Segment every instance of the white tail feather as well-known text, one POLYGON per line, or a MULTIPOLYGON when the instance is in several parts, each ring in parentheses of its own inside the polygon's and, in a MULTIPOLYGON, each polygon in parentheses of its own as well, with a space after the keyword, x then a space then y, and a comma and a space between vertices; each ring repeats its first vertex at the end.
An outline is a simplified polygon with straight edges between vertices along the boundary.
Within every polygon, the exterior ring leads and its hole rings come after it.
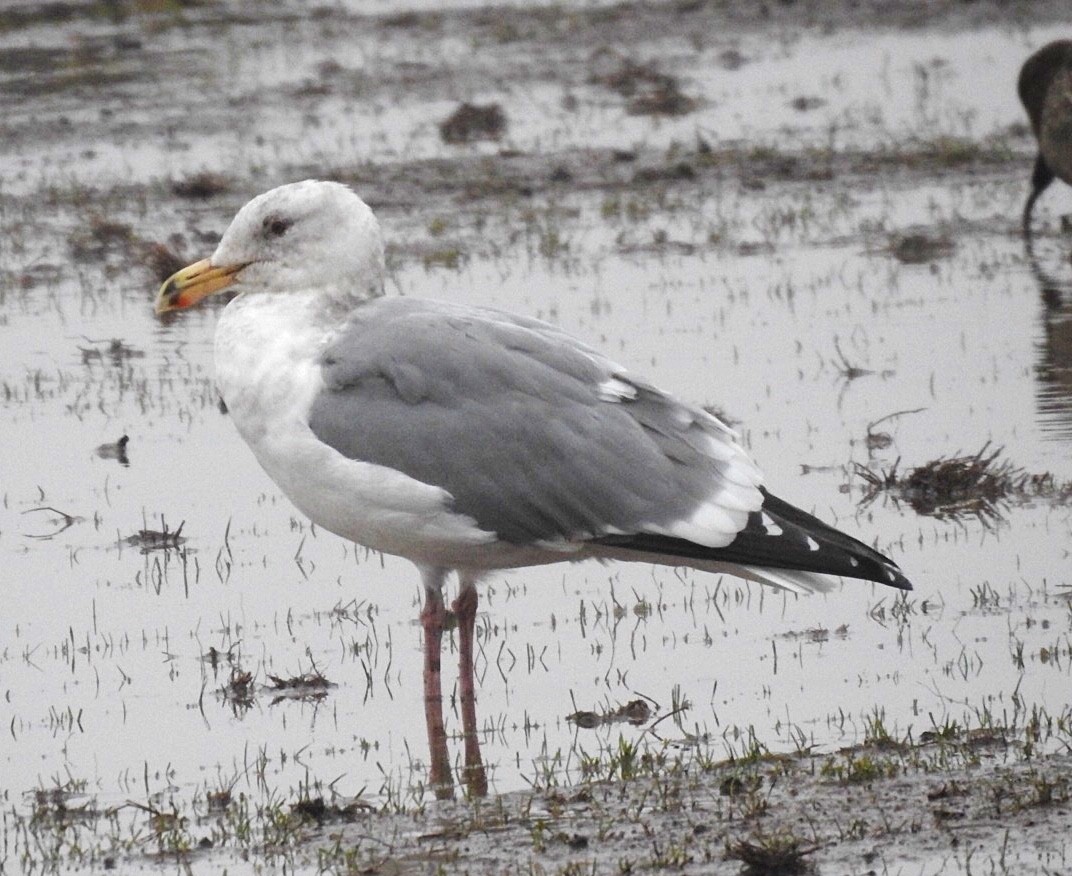
POLYGON ((746 579, 799 594, 822 593, 829 592, 838 586, 837 578, 812 572, 783 569, 776 569, 747 566, 736 566, 727 571, 746 579))

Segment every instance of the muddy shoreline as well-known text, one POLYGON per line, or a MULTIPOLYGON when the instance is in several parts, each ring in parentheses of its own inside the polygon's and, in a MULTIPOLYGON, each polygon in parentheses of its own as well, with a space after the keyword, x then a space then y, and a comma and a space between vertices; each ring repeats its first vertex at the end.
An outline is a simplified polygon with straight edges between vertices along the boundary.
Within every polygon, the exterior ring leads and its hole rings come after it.
POLYGON ((44 869, 75 867, 92 871, 150 866, 221 870, 259 868, 389 876, 435 872, 490 874, 643 872, 784 874, 839 872, 1060 872, 1069 855, 1068 826, 1072 821, 1072 759, 1067 753, 1041 756, 1028 739, 1013 739, 997 728, 966 733, 943 730, 940 738, 920 745, 883 739, 828 755, 772 755, 760 749, 729 761, 713 761, 703 745, 645 747, 634 762, 612 756, 591 765, 594 772, 607 770, 608 779, 455 802, 428 802, 400 811, 351 800, 307 797, 254 813, 243 799, 208 799, 182 814, 146 805, 153 829, 131 849, 117 830, 131 804, 108 812, 73 804, 57 793, 38 797, 29 836, 67 836, 53 849, 62 856, 39 862, 44 869))
POLYGON ((668 771, 664 774, 534 794, 520 793, 481 803, 430 808, 422 818, 391 816, 335 828, 326 824, 316 844, 327 849, 333 840, 363 851, 372 873, 415 873, 435 861, 458 873, 595 872, 617 865, 617 872, 746 873, 930 871, 943 857, 974 868, 1038 872, 1064 865, 1069 848, 1062 830, 1072 821, 1072 760, 1066 755, 1021 762, 994 748, 996 738, 957 752, 926 747, 897 754, 881 747, 862 747, 826 757, 780 758, 668 771))

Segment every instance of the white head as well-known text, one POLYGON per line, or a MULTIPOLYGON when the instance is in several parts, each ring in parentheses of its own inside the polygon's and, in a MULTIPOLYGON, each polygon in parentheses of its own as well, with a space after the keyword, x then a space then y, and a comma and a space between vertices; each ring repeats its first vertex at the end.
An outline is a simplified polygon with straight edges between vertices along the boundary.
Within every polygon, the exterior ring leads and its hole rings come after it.
POLYGON ((247 294, 289 294, 310 290, 350 305, 383 294, 384 252, 379 224, 369 207, 347 186, 332 182, 308 180, 271 189, 248 202, 232 220, 213 255, 176 273, 163 284, 157 299, 157 312, 191 306, 206 296, 230 287, 247 294))

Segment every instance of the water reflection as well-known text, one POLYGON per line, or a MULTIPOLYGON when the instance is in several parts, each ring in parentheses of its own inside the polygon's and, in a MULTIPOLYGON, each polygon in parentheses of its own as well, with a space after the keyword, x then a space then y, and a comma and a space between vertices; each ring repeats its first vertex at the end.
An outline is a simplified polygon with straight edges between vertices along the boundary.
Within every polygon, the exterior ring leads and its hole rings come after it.
POLYGON ((1035 243, 1031 235, 1026 235, 1025 250, 1029 265, 1040 292, 1042 305, 1041 314, 1042 330, 1036 344, 1036 408, 1041 429, 1048 437, 1063 441, 1072 441, 1072 264, 1063 245, 1059 253, 1046 253, 1043 258, 1037 253, 1035 243))

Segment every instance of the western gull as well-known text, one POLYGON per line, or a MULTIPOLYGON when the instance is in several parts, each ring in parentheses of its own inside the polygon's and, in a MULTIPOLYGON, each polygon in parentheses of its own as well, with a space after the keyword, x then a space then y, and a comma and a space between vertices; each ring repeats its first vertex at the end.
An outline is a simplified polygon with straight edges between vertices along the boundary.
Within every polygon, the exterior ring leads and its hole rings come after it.
POLYGON ((830 589, 830 575, 870 580, 907 591, 912 586, 892 560, 766 491, 761 473, 732 430, 713 415, 675 398, 550 323, 495 310, 415 298, 384 296, 384 251, 379 225, 370 208, 346 185, 310 180, 277 187, 254 198, 237 213, 212 256, 179 271, 163 284, 156 301, 157 313, 185 308, 226 289, 238 291, 218 320, 214 349, 217 386, 237 428, 269 476, 302 512, 321 527, 368 548, 406 558, 418 567, 423 582, 424 686, 433 785, 445 796, 451 787, 442 714, 440 652, 446 610, 442 591, 450 572, 458 574, 459 682, 467 779, 472 793, 487 792, 476 736, 473 647, 478 581, 493 570, 586 559, 639 561, 725 573, 797 593, 830 589))
POLYGON ((1038 150, 1031 182, 1032 188, 1023 210, 1022 223, 1024 235, 1031 236, 1031 214, 1036 200, 1056 177, 1072 185, 1072 40, 1064 39, 1051 42, 1035 52, 1025 61, 1018 79, 1018 93, 1028 115, 1033 133, 1038 141, 1038 150))

